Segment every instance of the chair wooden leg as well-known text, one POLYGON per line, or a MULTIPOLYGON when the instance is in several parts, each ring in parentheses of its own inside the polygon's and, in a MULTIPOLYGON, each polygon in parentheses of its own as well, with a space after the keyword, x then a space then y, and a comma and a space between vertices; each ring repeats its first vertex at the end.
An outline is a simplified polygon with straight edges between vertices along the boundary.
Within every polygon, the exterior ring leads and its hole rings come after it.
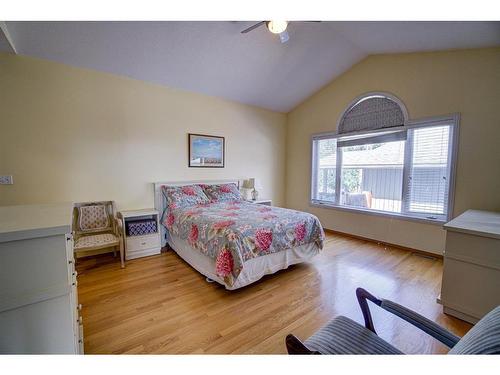
POLYGON ((115 258, 117 254, 116 249, 118 247, 114 246, 113 249, 113 255, 115 258))
POLYGON ((120 242, 119 246, 120 252, 121 268, 125 268, 125 256, 124 252, 123 239, 121 239, 120 242))

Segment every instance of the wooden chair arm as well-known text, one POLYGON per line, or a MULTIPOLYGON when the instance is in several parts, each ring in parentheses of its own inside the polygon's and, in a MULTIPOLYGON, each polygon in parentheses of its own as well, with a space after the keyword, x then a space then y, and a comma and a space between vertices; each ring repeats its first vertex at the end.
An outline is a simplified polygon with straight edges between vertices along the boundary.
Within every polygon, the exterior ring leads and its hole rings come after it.
POLYGON ((116 227, 117 228, 118 236, 121 237, 123 236, 124 238, 124 231, 123 224, 122 220, 121 220, 115 216, 114 218, 116 227))
POLYGON ((288 354, 295 355, 303 355, 320 354, 319 352, 310 350, 296 337, 292 334, 288 334, 290 335, 287 335, 285 341, 288 353, 288 354))
POLYGON ((372 331, 372 332, 376 333, 368 304, 367 300, 369 300, 379 306, 381 305, 381 301, 364 289, 362 288, 356 288, 356 296, 362 312, 365 323, 365 327, 372 331))
POLYGON ((356 294, 365 322, 365 327, 376 333, 374 327, 373 322, 367 301, 369 300, 382 308, 408 322, 436 339, 451 348, 460 340, 460 338, 439 325, 410 309, 385 299, 381 300, 377 298, 362 288, 356 288, 356 294))

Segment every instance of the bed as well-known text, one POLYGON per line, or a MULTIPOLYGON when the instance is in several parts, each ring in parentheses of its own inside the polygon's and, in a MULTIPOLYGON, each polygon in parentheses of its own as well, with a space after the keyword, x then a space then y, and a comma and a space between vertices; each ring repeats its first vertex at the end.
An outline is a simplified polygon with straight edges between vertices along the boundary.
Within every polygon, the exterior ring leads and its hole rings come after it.
POLYGON ((323 229, 317 217, 308 213, 282 208, 266 206, 244 201, 239 193, 239 180, 223 180, 222 181, 184 182, 159 182, 154 184, 155 198, 155 208, 160 212, 161 220, 162 246, 168 244, 176 253, 196 270, 210 279, 219 283, 229 290, 241 288, 258 280, 267 274, 271 274, 295 264, 307 261, 319 253, 323 245, 324 235, 323 229))

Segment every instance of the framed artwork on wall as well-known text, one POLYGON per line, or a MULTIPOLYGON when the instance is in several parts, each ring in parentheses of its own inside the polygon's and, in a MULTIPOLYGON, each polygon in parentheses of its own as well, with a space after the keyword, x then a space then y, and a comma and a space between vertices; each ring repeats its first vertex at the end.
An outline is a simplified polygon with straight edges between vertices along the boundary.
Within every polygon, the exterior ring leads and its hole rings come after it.
POLYGON ((225 138, 218 136, 196 134, 188 133, 189 143, 189 167, 224 168, 225 158, 225 138))

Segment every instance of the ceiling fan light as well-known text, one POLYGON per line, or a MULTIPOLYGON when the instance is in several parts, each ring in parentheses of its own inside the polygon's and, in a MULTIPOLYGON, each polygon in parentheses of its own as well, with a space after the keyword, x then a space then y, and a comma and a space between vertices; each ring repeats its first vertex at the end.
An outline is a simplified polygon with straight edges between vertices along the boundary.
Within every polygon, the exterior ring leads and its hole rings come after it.
POLYGON ((271 32, 275 34, 279 34, 285 31, 287 27, 288 23, 287 21, 268 21, 267 23, 267 27, 269 30, 271 32))

